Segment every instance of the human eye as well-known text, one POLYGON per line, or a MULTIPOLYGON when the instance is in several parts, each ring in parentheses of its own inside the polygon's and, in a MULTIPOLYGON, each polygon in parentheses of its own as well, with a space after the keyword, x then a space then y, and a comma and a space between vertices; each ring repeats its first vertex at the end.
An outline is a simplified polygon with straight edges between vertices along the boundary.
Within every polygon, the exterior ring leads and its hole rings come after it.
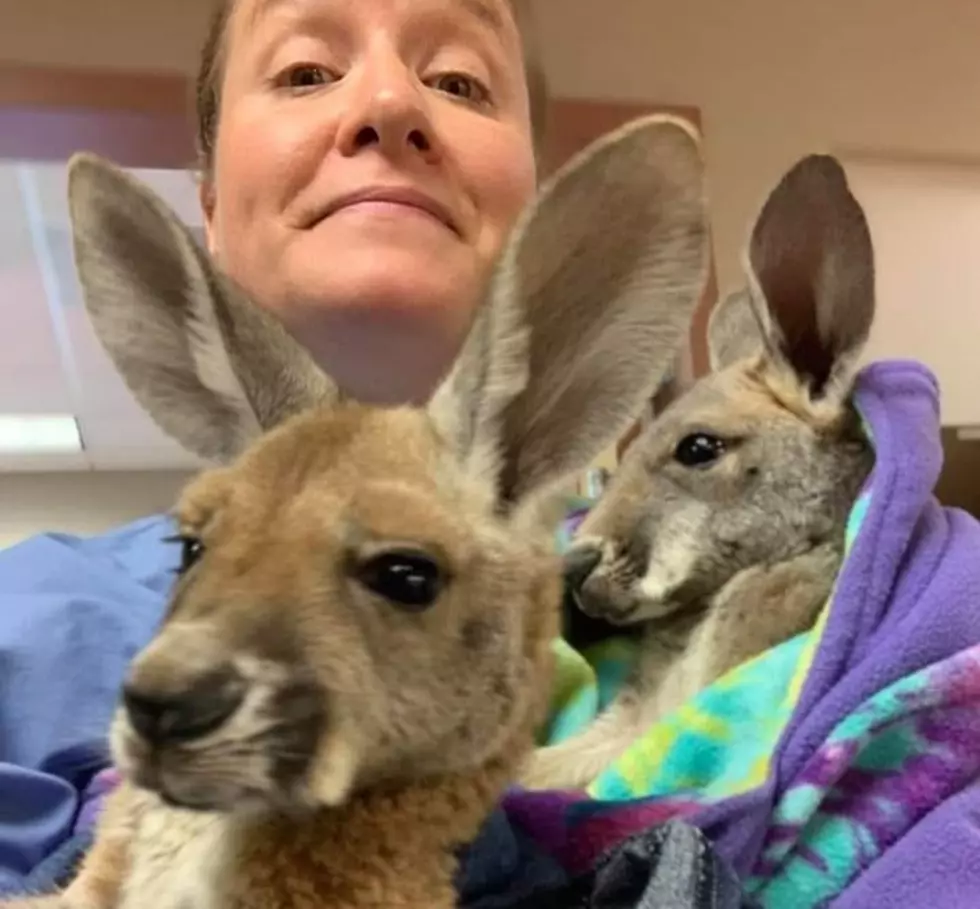
POLYGON ((433 77, 427 82, 436 90, 473 105, 482 106, 489 104, 492 100, 489 89, 482 81, 473 76, 460 72, 446 72, 433 77))
POLYGON ((275 87, 297 94, 303 94, 329 84, 337 80, 338 76, 323 65, 303 62, 292 64, 279 72, 274 79, 275 87))

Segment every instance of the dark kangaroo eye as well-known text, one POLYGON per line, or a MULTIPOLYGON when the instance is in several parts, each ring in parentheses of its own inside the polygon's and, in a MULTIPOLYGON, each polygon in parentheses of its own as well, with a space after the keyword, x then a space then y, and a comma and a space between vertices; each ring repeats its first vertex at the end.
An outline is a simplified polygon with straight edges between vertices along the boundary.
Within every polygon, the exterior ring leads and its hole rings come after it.
POLYGON ((726 447, 725 441, 717 437, 704 433, 694 433, 683 438, 678 444, 674 453, 674 459, 687 468, 705 467, 713 463, 725 453, 726 447))
POLYGON ((369 590, 408 611, 421 612, 434 604, 444 585, 444 578, 439 566, 429 557, 421 553, 395 551, 373 556, 358 569, 358 579, 369 590))
POLYGON ((202 542, 199 538, 188 535, 181 534, 164 539, 168 543, 179 543, 181 546, 181 560, 179 568, 177 570, 178 574, 182 574, 189 570, 200 558, 203 554, 204 550, 204 546, 202 542))
POLYGON ((204 550, 204 544, 197 538, 184 535, 181 539, 182 552, 181 550, 181 573, 189 570, 200 558, 203 554, 204 550))

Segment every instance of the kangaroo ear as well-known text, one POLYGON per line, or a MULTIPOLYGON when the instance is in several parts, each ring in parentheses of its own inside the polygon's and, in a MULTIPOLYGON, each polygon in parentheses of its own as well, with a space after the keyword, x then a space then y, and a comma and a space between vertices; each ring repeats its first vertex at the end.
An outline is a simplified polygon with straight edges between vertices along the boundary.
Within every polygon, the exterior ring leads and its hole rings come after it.
POLYGON ((730 294, 716 305, 710 315, 707 328, 710 367, 712 371, 717 371, 741 359, 763 352, 766 327, 762 320, 765 315, 753 306, 750 294, 746 289, 730 294))
POLYGON ((874 255, 870 233, 863 210, 850 191, 843 168, 834 157, 813 154, 800 160, 782 179, 765 204, 753 230, 748 249, 748 274, 755 301, 768 315, 767 340, 770 354, 775 361, 789 368, 813 399, 843 399, 850 391, 854 365, 870 333, 875 307, 874 255))
POLYGON ((595 142, 556 173, 521 217, 499 262, 488 298, 455 368, 434 399, 433 410, 454 439, 462 455, 495 480, 502 500, 515 500, 585 467, 623 432, 647 402, 687 336, 691 317, 707 279, 710 249, 703 162, 699 138, 683 120, 657 115, 638 119, 595 142))
POLYGON ((147 187, 111 163, 88 153, 74 156, 68 166, 69 202, 74 252, 84 303, 98 338, 140 405, 166 433, 189 451, 208 460, 227 462, 262 432, 303 408, 334 399, 336 388, 275 319, 251 303, 215 269, 188 229, 168 206, 147 187))

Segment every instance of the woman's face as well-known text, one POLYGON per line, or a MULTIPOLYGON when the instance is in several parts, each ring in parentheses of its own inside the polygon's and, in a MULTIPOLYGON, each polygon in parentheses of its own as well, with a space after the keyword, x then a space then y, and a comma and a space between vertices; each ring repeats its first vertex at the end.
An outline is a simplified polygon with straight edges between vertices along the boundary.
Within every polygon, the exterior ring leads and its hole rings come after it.
POLYGON ((273 311, 345 389, 364 399, 387 403, 425 398, 455 356, 479 302, 491 266, 519 212, 535 190, 535 169, 520 35, 505 0, 239 0, 230 20, 213 179, 203 190, 210 247, 221 265, 257 302, 273 311))

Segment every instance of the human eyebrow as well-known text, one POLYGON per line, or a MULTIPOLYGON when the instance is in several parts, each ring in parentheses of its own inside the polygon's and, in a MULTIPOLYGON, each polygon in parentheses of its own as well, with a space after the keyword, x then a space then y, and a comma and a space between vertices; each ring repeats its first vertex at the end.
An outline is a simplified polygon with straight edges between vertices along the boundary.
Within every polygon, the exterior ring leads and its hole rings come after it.
POLYGON ((343 45, 345 40, 343 27, 332 13, 333 4, 303 0, 258 0, 243 11, 240 32, 250 50, 249 56, 256 68, 261 69, 269 65, 286 38, 294 35, 301 30, 303 34, 314 34, 325 42, 328 38, 335 48, 343 45))
POLYGON ((253 5, 247 20, 247 24, 250 29, 253 29, 265 18, 282 8, 289 7, 294 7, 299 5, 298 0, 258 0, 253 5))
MULTIPOLYGON (((457 0, 461 8, 471 16, 496 32, 504 32, 506 28, 505 20, 498 5, 488 0, 457 0)), ((257 21, 280 8, 286 6, 297 6, 297 0, 258 0, 252 7, 250 18, 250 24, 254 26, 257 21)))
POLYGON ((458 0, 462 9, 470 15, 495 32, 502 33, 506 30, 505 22, 498 6, 486 0, 458 0))

